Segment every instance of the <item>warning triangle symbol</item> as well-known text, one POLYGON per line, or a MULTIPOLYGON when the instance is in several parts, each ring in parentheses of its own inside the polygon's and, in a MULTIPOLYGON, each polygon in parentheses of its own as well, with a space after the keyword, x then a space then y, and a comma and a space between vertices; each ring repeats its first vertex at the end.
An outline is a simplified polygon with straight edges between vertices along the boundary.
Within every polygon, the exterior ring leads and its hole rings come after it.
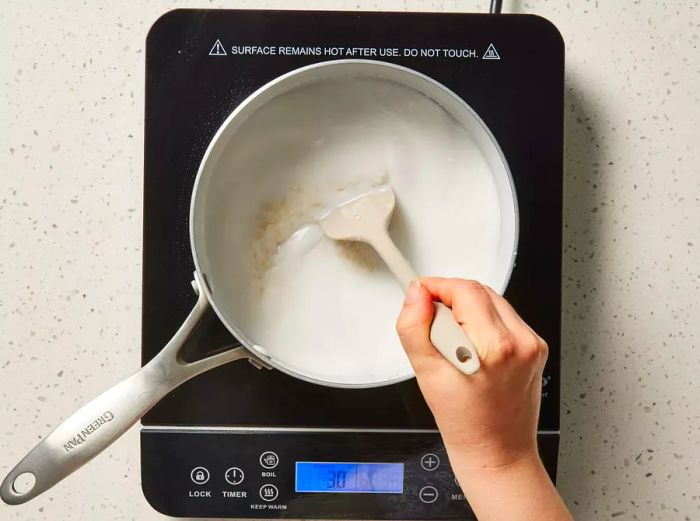
POLYGON ((211 49, 209 53, 209 55, 214 56, 226 56, 227 54, 222 44, 218 38, 215 43, 211 49))
POLYGON ((482 59, 487 60, 499 60, 501 59, 492 42, 488 47, 482 58, 482 59))

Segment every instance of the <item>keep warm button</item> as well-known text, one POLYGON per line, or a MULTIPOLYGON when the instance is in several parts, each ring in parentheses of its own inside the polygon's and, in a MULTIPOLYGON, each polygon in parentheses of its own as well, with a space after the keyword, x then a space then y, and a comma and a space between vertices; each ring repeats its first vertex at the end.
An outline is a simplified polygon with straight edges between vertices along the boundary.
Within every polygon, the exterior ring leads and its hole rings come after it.
POLYGON ((273 501, 277 499, 279 492, 276 486, 271 484, 264 484, 260 489, 259 494, 261 499, 267 502, 273 501))
POLYGON ((419 497, 422 502, 428 504, 432 503, 436 501, 438 497, 438 492, 436 488, 432 486, 426 486, 421 488, 419 492, 419 497))

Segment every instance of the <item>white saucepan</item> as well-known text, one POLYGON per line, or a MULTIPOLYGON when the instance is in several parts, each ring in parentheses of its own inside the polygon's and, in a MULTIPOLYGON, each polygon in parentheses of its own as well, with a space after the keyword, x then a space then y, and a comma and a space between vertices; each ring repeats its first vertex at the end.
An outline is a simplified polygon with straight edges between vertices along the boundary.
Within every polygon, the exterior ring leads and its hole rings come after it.
POLYGON ((516 197, 508 166, 493 135, 466 102, 438 82, 407 68, 376 61, 344 60, 319 63, 292 71, 263 86, 240 104, 217 131, 202 160, 191 197, 190 237, 195 269, 193 286, 199 297, 193 310, 165 348, 142 369, 84 406, 48 435, 9 473, 0 487, 0 497, 8 504, 21 504, 42 493, 105 449, 172 389, 200 373, 242 357, 316 384, 354 388, 388 385, 415 376, 395 336, 394 321, 402 299, 401 289, 367 249, 351 245, 334 245, 313 224, 323 211, 369 187, 390 183, 397 195, 397 208, 390 233, 420 273, 477 278, 503 293, 510 276, 517 248, 518 220, 516 197), (194 362, 185 362, 178 354, 209 305, 243 346, 194 362), (444 181, 442 171, 459 176, 444 181))

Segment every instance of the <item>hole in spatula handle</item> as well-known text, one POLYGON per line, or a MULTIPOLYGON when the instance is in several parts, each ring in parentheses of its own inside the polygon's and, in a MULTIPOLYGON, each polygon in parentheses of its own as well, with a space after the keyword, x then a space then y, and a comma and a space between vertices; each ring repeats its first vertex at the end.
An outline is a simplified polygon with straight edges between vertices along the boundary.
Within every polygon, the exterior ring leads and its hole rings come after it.
POLYGON ((470 352, 466 347, 462 346, 461 346, 456 349, 456 356, 459 361, 463 363, 467 362, 467 361, 471 360, 472 356, 470 352))

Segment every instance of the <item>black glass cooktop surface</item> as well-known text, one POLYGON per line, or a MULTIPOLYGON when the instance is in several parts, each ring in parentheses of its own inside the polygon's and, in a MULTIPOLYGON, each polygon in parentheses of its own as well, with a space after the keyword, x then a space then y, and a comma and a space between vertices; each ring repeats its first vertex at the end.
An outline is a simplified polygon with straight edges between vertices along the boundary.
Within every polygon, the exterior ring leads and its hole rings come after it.
MULTIPOLYGON (((499 142, 512 172, 520 210, 520 236, 517 261, 506 295, 528 323, 547 340, 551 353, 545 372, 540 430, 559 430, 559 383, 562 203, 563 44, 557 31, 546 21, 535 16, 438 14, 204 10, 175 10, 159 19, 148 34, 146 53, 142 362, 147 362, 165 345, 190 311, 196 299, 190 284, 194 268, 189 245, 188 214, 193 184, 201 158, 218 127, 242 100, 267 82, 290 70, 320 61, 343 58, 377 59, 406 66, 432 77, 458 94, 481 116, 499 142)), ((381 429, 433 429, 433 420, 414 380, 381 388, 358 390, 328 388, 301 381, 275 370, 258 369, 245 361, 237 361, 203 374, 170 393, 143 418, 143 425, 305 427, 381 429)), ((237 343, 212 312, 204 320, 186 350, 186 358, 200 357, 213 350, 237 343)))

